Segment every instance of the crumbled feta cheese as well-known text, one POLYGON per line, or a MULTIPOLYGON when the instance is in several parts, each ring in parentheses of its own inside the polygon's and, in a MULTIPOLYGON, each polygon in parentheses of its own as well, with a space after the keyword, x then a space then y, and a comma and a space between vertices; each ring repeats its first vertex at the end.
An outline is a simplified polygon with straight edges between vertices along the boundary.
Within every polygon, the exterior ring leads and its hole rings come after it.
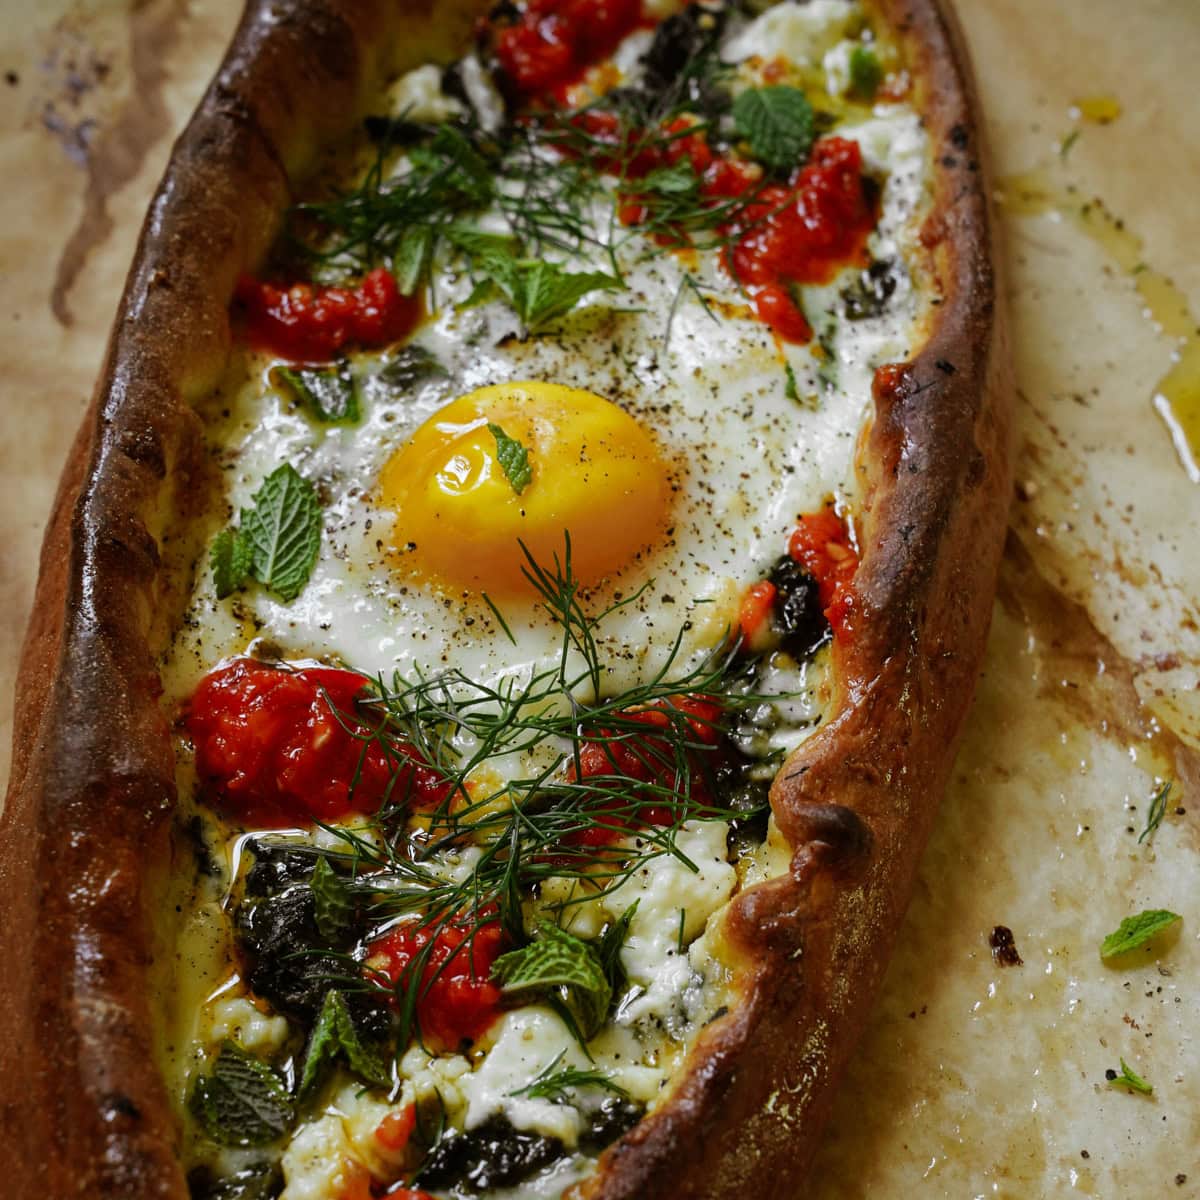
POLYGON ((442 71, 435 64, 425 64, 400 77, 392 86, 389 99, 390 109, 399 117, 416 122, 440 122, 462 115, 464 110, 461 102, 443 92, 441 84, 442 71))
POLYGON ((281 1164, 286 1185, 279 1200, 338 1200, 347 1187, 347 1175, 357 1163, 350 1143, 346 1136, 341 1117, 335 1113, 328 1113, 299 1128, 284 1151, 281 1164))
POLYGON ((258 1054, 278 1050, 287 1039, 289 1028, 285 1017, 266 1015, 245 997, 220 998, 211 1006, 210 1037, 214 1043, 230 1037, 247 1051, 258 1054))
POLYGON ((563 1021, 550 1009, 539 1006, 529 1006, 510 1012, 504 1016, 490 1035, 494 1041, 481 1066, 470 1076, 462 1079, 461 1088, 467 1100, 466 1128, 474 1128, 496 1112, 502 1113, 516 1128, 560 1139, 569 1147, 575 1146, 583 1121, 575 1107, 542 1099, 514 1096, 509 1094, 524 1087, 557 1061, 554 1071, 569 1067, 586 1068, 589 1063, 563 1021))

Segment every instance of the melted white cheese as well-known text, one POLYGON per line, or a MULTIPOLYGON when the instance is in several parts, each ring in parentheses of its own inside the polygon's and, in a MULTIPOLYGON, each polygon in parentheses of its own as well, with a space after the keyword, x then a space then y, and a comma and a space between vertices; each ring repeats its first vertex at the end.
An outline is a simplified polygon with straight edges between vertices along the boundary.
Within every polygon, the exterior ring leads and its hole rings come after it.
MULTIPOLYGON (((536 613, 506 612, 515 647, 478 600, 429 592, 396 573, 387 544, 394 518, 375 491, 380 468, 426 418, 452 397, 489 383, 532 377, 585 387, 617 402, 653 431, 677 476, 672 536, 621 575, 615 587, 646 592, 606 624, 600 649, 614 664, 608 686, 622 688, 661 668, 677 631, 687 623, 682 656, 688 665, 719 643, 734 621, 740 591, 779 556, 798 513, 818 507, 827 493, 853 494, 853 450, 876 366, 911 355, 925 311, 908 278, 903 255, 928 194, 928 145, 919 117, 902 105, 879 105, 869 118, 835 131, 860 143, 867 169, 882 186, 880 222, 869 243, 873 256, 896 260, 896 289, 881 316, 828 322, 853 271, 804 292, 804 307, 834 357, 826 362, 804 346, 783 346, 744 310, 744 299, 709 255, 688 269, 716 314, 681 287, 681 260, 632 240, 617 250, 629 292, 575 310, 556 337, 519 339, 512 312, 500 304, 456 311, 472 286, 466 277, 439 280, 440 309, 415 337, 446 369, 397 397, 365 362, 364 418, 356 427, 317 427, 270 380, 267 362, 251 357, 251 376, 221 398, 230 415, 216 426, 232 511, 247 503, 267 473, 285 460, 322 485, 329 498, 320 560, 304 593, 286 606, 261 591, 218 602, 206 572, 165 673, 168 701, 179 701, 217 660, 244 651, 252 633, 273 642, 285 656, 342 660, 370 673, 453 667, 487 684, 542 669, 558 659, 560 632, 536 613), (793 371, 801 404, 785 395, 785 362, 793 371)), ((337 1089, 323 1113, 299 1127, 284 1152, 285 1200, 337 1200, 349 1164, 364 1163, 381 1174, 389 1163, 372 1133, 388 1110, 436 1099, 454 1126, 471 1129, 500 1113, 517 1128, 558 1138, 572 1150, 587 1118, 585 1097, 564 1104, 512 1095, 552 1065, 600 1068, 633 1099, 653 1106, 662 1095, 696 1028, 721 1002, 725 973, 713 952, 717 924, 736 888, 786 871, 789 853, 772 819, 766 843, 735 866, 728 861, 724 822, 690 822, 677 833, 676 851, 645 864, 609 894, 565 909, 564 925, 588 939, 638 903, 620 958, 630 984, 611 1023, 590 1043, 591 1063, 554 1011, 536 1004, 506 1013, 468 1057, 408 1049, 400 1060, 401 1092, 392 1104, 349 1083, 337 1089)), ((781 56, 825 70, 831 92, 845 88, 851 34, 861 14, 848 0, 787 1, 734 32, 722 54, 728 61, 781 56)), ((821 671, 811 666, 764 675, 762 690, 798 692, 764 717, 765 752, 786 753, 803 739, 823 708, 821 671)), ((236 996, 211 1005, 203 1045, 234 1035, 250 1050, 282 1044, 288 1027, 236 996)), ((441 93, 439 68, 428 66, 403 76, 392 88, 394 111, 432 122, 462 111, 459 102, 441 93)), ((554 1197, 588 1169, 585 1157, 572 1154, 496 1200, 554 1197)), ((500 114, 495 94, 472 55, 459 74, 486 126, 500 114)), ((578 885, 549 879, 531 910, 556 911, 578 885)), ((622 70, 633 71, 648 39, 638 32, 617 53, 622 70)), ((468 874, 479 851, 467 850, 441 865, 448 879, 468 874)), ((503 769, 528 773, 530 761, 515 759, 503 769)))
POLYGON ((852 26, 861 20, 861 9, 849 0, 810 0, 806 3, 784 0, 757 17, 746 27, 727 40, 720 55, 727 62, 736 63, 755 55, 765 59, 782 58, 797 64, 817 64, 833 45, 846 36, 852 26))

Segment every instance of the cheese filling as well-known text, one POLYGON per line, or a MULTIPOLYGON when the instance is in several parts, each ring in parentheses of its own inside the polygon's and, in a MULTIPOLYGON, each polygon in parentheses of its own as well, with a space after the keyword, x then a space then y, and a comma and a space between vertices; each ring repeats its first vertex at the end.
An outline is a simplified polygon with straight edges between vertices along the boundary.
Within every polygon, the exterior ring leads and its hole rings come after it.
MULTIPOLYGON (((829 706, 828 636, 839 636, 853 569, 854 454, 876 368, 914 354, 931 310, 915 232, 929 198, 929 149, 894 54, 851 0, 783 1, 752 19, 695 5, 674 31, 722 29, 696 89, 724 89, 712 113, 673 115, 658 165, 569 194, 553 181, 577 163, 554 137, 532 144, 525 176, 505 175, 424 247, 391 256, 393 277, 426 252, 423 317, 375 350, 362 315, 324 373, 253 340, 276 318, 248 309, 249 346, 205 414, 232 521, 217 572, 200 571, 187 619, 163 668, 166 705, 184 717, 179 745, 182 830, 199 869, 179 884, 184 929, 170 986, 166 1068, 185 1119, 193 1195, 358 1200, 400 1184, 430 1195, 555 1196, 588 1173, 602 1149, 667 1098, 699 1029, 737 1003, 736 979, 722 956, 722 916, 738 891, 786 870, 789 854, 765 807, 766 788, 782 759, 808 736, 829 706), (798 120, 814 122, 803 154, 830 155, 833 141, 853 144, 870 231, 809 282, 768 254, 784 205, 818 203, 772 156, 798 120), (582 573, 594 542, 618 547, 622 562, 581 581, 543 554, 525 566, 547 571, 547 590, 522 592, 520 548, 488 532, 509 510, 527 545, 569 511, 582 573), (593 803, 594 825, 545 834, 513 897, 488 892, 503 860, 496 831, 525 846, 515 812, 593 803), (267 480, 312 492, 320 541, 297 588, 283 577, 288 537, 303 540, 304 491, 263 562, 267 480), (754 175, 758 209, 704 226, 701 184, 721 171, 754 175), (355 748, 348 793, 293 770, 308 752, 332 756, 341 739, 355 748), (307 732, 250 764, 238 742, 295 711, 307 732), (267 696, 254 710, 201 705, 216 671, 251 662, 230 684, 267 696), (377 690, 338 706, 331 669, 361 671, 377 690), (548 318, 540 306, 566 274, 589 275, 548 318), (542 723, 505 741, 480 713, 542 723), (571 732, 572 716, 627 694, 637 702, 612 710, 571 732), (805 594, 823 635, 805 641, 797 630, 805 594), (547 614, 565 594, 584 617, 547 614), (403 454, 402 496, 385 482, 403 454), (426 438, 427 479, 410 467, 426 438), (291 664, 285 684, 263 663, 291 664), (380 736, 365 711, 391 721, 380 736), (272 795, 245 799, 268 778, 272 795)), ((519 136, 484 50, 446 71, 422 65, 388 89, 386 172, 402 188, 428 163, 432 126, 467 131, 480 147, 519 136)), ((635 28, 553 93, 564 107, 603 144, 605 96, 644 87, 665 37, 635 28)), ((499 63, 525 33, 519 22, 496 34, 499 63)), ((335 235, 314 272, 344 270, 335 235)))

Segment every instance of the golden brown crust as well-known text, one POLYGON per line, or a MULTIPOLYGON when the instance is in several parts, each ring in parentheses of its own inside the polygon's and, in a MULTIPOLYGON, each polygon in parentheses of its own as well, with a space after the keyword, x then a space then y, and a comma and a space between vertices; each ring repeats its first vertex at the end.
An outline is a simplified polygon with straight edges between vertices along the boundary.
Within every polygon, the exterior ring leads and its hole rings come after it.
MULTIPOLYGON (((295 178, 313 154, 348 128, 401 22, 428 20, 432 0, 403 5, 377 0, 251 3, 222 69, 179 142, 148 217, 95 397, 69 459, 45 541, 34 613, 22 658, 12 781, 0 831, 0 959, 6 966, 0 1017, 0 1177, 14 1196, 185 1197, 170 1106, 154 1061, 147 979, 154 880, 168 857, 165 819, 175 800, 170 735, 156 700, 158 635, 178 612, 158 550, 162 532, 187 510, 202 434, 189 402, 213 388, 228 351, 227 305, 237 273, 265 253, 295 178)), ((1006 362, 998 315, 979 127, 961 44, 936 0, 881 0, 884 17, 906 44, 939 166, 928 240, 945 299, 928 344, 910 365, 876 377, 875 416, 863 458, 867 498, 856 639, 836 652, 842 700, 834 719, 783 768, 772 794, 778 823, 796 850, 791 875, 744 892, 726 923, 744 1002, 704 1031, 671 1100, 606 1154, 601 1172, 581 1190, 589 1197, 717 1196, 750 1182, 772 1195, 794 1195, 901 920, 981 657, 1008 494, 1006 362)), ((438 25, 450 38, 472 5, 438 6, 438 25)))

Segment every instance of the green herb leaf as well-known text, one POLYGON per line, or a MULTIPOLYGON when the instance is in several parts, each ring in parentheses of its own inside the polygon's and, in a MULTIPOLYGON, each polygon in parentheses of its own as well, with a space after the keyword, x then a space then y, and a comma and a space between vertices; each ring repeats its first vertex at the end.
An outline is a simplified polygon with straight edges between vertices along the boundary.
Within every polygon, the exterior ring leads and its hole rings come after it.
POLYGON ((615 1082, 606 1074, 598 1070, 567 1067, 555 1073, 555 1068, 562 1059, 566 1051, 561 1052, 536 1076, 526 1085, 508 1093, 509 1096, 548 1100, 554 1103, 565 1103, 571 1091, 591 1087, 600 1088, 624 1097, 628 1096, 627 1091, 615 1082))
POLYGON ((203 1200, 272 1200, 280 1194, 283 1182, 278 1166, 269 1162, 257 1162, 231 1175, 224 1175, 213 1187, 205 1189, 202 1193, 203 1200))
POLYGON ((1119 1075, 1111 1069, 1106 1072, 1106 1079, 1110 1086, 1125 1086, 1143 1095, 1149 1095, 1153 1093, 1153 1086, 1131 1069, 1122 1056, 1120 1059, 1121 1071, 1119 1075))
POLYGON ((873 99, 883 78, 883 71, 878 57, 864 45, 855 45, 851 52, 849 63, 850 87, 851 92, 867 101, 873 99))
POLYGON ((1170 780, 1161 784, 1152 797, 1145 826, 1138 839, 1139 845, 1153 836, 1164 818, 1172 786, 1170 780))
POLYGON ((307 1099, 313 1092, 328 1067, 340 1056, 344 1058, 352 1072, 366 1083, 381 1088, 390 1086, 391 1080, 381 1053, 361 1039, 355 1026, 344 994, 332 988, 325 995, 317 1021, 310 1036, 298 1092, 301 1099, 307 1099))
POLYGON ((293 600, 307 583, 319 551, 322 523, 321 509, 313 486, 302 478, 290 464, 284 464, 269 474, 253 498, 255 507, 241 510, 241 532, 251 540, 253 548, 252 572, 255 578, 285 601, 293 600))
POLYGON ((318 421, 329 424, 352 424, 358 422, 361 416, 358 383, 345 364, 329 369, 317 369, 278 367, 274 373, 318 421))
POLYGON ((637 910, 639 901, 635 900, 618 918, 607 926, 599 942, 598 951, 602 967, 615 995, 625 987, 626 977, 620 956, 620 952, 626 940, 629 928, 637 910))
POLYGON ((785 396, 789 401, 798 402, 800 400, 796 378, 790 362, 785 362, 785 396))
POLYGON ((260 1145, 274 1140, 290 1130, 295 1115, 293 1103, 280 1076, 268 1066, 229 1040, 222 1045, 210 1074, 195 1078, 189 1098, 189 1109, 208 1137, 220 1145, 231 1146, 260 1145))
POLYGON ((655 168, 636 182, 637 195, 655 194, 667 197, 690 195, 698 189, 699 179, 690 161, 685 159, 679 163, 664 167, 655 168))
POLYGON ((591 1037, 605 1021, 612 996, 612 988, 596 948, 553 924, 543 922, 537 938, 526 946, 497 957, 492 968, 492 978, 499 983, 505 995, 518 996, 558 993, 578 1023, 583 1037, 591 1037))
POLYGON ((214 540, 210 553, 210 561, 213 573, 214 583, 218 599, 223 599, 244 586, 249 579, 253 563, 253 545, 248 536, 241 530, 225 529, 214 540))
POLYGON ((431 352, 424 347, 416 344, 409 344, 400 349, 378 372, 378 379, 392 387, 407 390, 426 379, 436 376, 447 376, 446 369, 431 352))
POLYGON ((495 286, 503 292, 527 329, 533 332, 548 322, 565 314, 585 295, 593 291, 621 289, 624 285, 622 280, 600 271, 570 272, 553 263, 520 259, 498 252, 488 252, 476 259, 474 266, 485 273, 495 286))
POLYGON ((516 439, 509 437, 499 424, 489 423, 488 428, 497 442, 497 459, 515 493, 519 496, 532 479, 532 469, 530 465, 526 448, 516 439))
POLYGON ((310 881, 314 899, 314 918, 321 935, 333 943, 353 921, 355 906, 349 890, 341 877, 334 871, 326 857, 322 856, 318 860, 310 881))
POLYGON ((1071 150, 1080 136, 1080 130, 1074 129, 1062 139, 1059 148, 1059 156, 1061 160, 1065 162, 1071 150))
POLYGON ((753 155, 773 170, 789 170, 800 165, 807 156, 815 136, 814 114, 811 106, 803 92, 793 87, 780 85, 743 91, 733 104, 733 114, 737 132, 750 143, 753 155))
POLYGON ((1122 920, 1118 929, 1105 937, 1100 949, 1101 958, 1106 960, 1120 956, 1140 948, 1161 932, 1182 920, 1181 916, 1167 910, 1146 910, 1140 913, 1122 920))
POLYGON ((405 295, 412 295, 426 276, 432 256, 436 234, 431 226, 422 224, 412 224, 402 233, 392 258, 392 271, 399 290, 405 295))

